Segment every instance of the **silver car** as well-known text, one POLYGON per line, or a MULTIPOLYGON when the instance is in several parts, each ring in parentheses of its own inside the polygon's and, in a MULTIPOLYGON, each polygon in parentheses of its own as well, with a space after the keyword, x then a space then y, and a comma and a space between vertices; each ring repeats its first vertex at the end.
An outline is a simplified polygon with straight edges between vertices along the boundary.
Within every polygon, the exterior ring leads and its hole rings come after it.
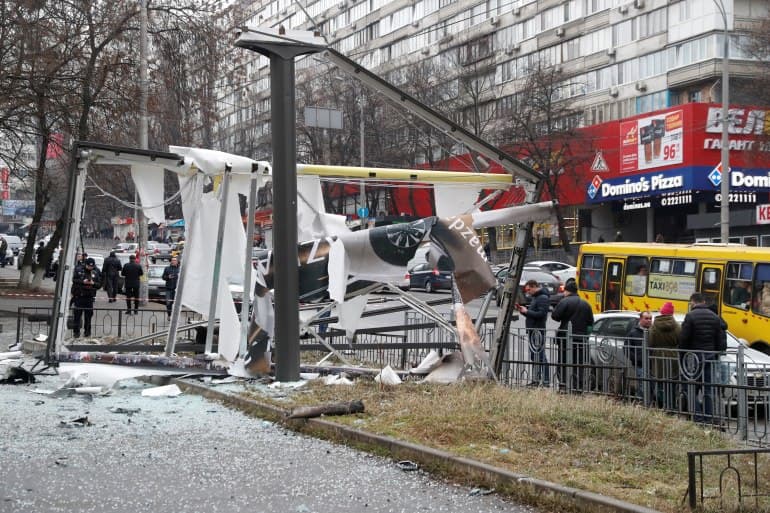
MULTIPOLYGON (((624 351, 627 331, 639 320, 639 311, 614 311, 594 314, 595 321, 591 335, 588 340, 591 366, 607 366, 617 373, 624 368, 626 376, 635 376, 635 370, 624 351)), ((727 331, 727 349, 719 358, 719 366, 720 382, 725 385, 723 397, 729 404, 735 403, 737 391, 731 386, 737 386, 737 358, 738 348, 742 346, 747 374, 748 396, 749 403, 770 400, 770 391, 767 387, 770 382, 770 356, 749 347, 745 340, 739 339, 727 331)), ((673 317, 681 325, 686 315, 677 312, 673 317)), ((652 312, 653 318, 657 316, 659 312, 652 312)))

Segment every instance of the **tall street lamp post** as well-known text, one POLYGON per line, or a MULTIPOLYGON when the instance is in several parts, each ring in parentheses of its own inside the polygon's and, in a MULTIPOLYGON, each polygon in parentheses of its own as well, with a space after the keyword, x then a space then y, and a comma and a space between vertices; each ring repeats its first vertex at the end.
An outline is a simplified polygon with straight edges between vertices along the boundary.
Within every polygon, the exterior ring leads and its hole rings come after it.
POLYGON ((245 29, 239 36, 235 45, 270 58, 270 83, 271 97, 274 209, 273 213, 274 229, 273 252, 275 261, 290 264, 275 267, 274 280, 276 380, 283 382, 299 380, 299 318, 297 230, 296 134, 295 119, 295 57, 304 54, 318 53, 327 48, 323 39, 309 32, 285 30, 283 26, 277 29, 270 27, 254 27, 245 29))
POLYGON ((721 100, 722 104, 721 127, 721 169, 722 167, 720 190, 721 195, 720 216, 720 242, 725 243, 729 242, 729 201, 730 179, 729 146, 729 139, 728 135, 729 125, 729 39, 727 11, 722 0, 713 0, 722 17, 724 30, 723 39, 722 74, 722 89, 721 100))

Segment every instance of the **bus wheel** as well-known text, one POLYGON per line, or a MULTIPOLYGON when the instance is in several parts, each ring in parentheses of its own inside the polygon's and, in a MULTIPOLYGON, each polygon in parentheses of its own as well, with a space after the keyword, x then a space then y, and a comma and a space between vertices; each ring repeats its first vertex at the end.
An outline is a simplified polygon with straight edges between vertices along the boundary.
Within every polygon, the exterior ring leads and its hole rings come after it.
POLYGON ((750 346, 751 348, 759 351, 768 355, 770 355, 770 344, 762 340, 758 340, 760 341, 753 342, 750 346))

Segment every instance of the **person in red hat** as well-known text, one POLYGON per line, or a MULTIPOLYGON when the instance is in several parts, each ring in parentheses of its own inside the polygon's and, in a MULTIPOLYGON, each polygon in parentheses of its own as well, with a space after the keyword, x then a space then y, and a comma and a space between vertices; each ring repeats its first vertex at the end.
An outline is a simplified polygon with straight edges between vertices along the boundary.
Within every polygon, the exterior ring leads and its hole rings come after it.
POLYGON ((652 361, 650 370, 653 381, 654 395, 659 406, 665 409, 675 409, 676 395, 675 386, 672 382, 678 379, 679 373, 679 364, 677 350, 681 327, 674 317, 675 309, 673 303, 667 301, 660 309, 659 314, 654 320, 649 333, 648 344, 652 361))

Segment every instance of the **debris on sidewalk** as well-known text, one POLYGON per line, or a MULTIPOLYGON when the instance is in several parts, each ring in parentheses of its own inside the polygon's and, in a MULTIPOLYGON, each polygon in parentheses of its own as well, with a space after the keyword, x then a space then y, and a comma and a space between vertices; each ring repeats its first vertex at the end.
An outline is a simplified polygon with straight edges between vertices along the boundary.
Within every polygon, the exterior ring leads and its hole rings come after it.
POLYGON ((124 414, 130 417, 134 414, 140 412, 142 409, 138 408, 116 407, 109 407, 108 410, 109 411, 116 414, 124 414))
POLYGON ((182 393, 181 389, 175 384, 170 384, 172 385, 168 385, 150 388, 143 390, 141 394, 144 397, 175 397, 181 395, 182 393))
POLYGON ((418 464, 412 461, 408 460, 401 460, 403 461, 399 461, 395 464, 399 467, 398 468, 404 471, 417 471, 419 468, 418 464))
POLYGON ((292 410, 291 414, 286 417, 289 419, 312 418, 324 415, 343 415, 364 412, 364 403, 360 400, 355 400, 349 402, 333 403, 315 406, 305 406, 296 408, 292 410))
POLYGON ((36 383, 36 379, 34 375, 19 365, 12 365, 0 365, 0 384, 9 384, 13 385, 18 384, 23 384, 36 383))
POLYGON ((65 428, 80 427, 84 427, 91 426, 94 424, 88 419, 87 415, 82 417, 77 418, 67 421, 60 421, 59 426, 65 428))
POLYGON ((482 496, 491 494, 495 492, 494 488, 490 489, 482 488, 474 488, 467 494, 470 496, 482 496))

